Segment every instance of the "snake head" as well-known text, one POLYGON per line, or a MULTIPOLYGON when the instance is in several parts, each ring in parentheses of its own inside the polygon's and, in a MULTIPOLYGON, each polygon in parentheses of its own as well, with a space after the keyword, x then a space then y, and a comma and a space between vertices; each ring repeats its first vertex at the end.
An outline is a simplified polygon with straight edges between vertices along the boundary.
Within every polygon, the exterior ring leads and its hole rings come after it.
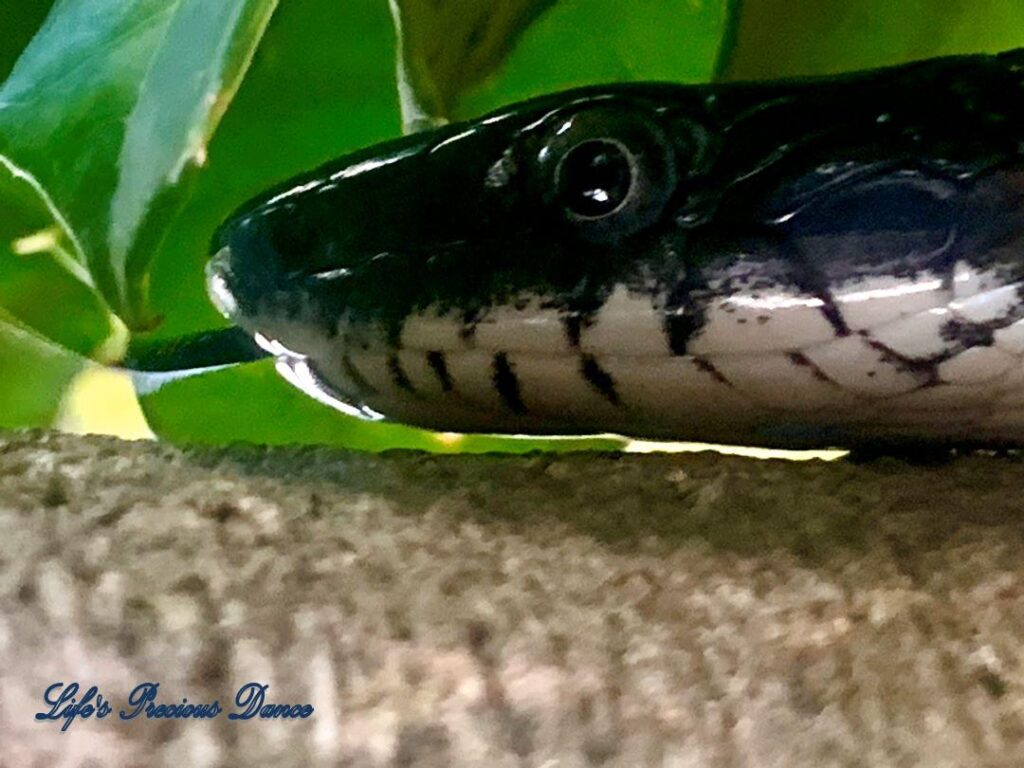
POLYGON ((700 202, 679 194, 680 182, 698 175, 710 157, 710 134, 695 122, 665 115, 656 90, 619 88, 613 93, 589 90, 569 99, 545 99, 468 124, 457 124, 426 135, 415 135, 342 158, 276 188, 241 207, 214 237, 208 275, 213 301, 236 323, 308 355, 303 342, 310 335, 371 331, 399 345, 406 320, 421 313, 450 317, 467 334, 492 308, 530 295, 560 307, 565 317, 586 313, 601 305, 616 275, 629 271, 628 253, 646 254, 645 245, 664 224, 666 215, 699 217, 700 202))
MULTIPOLYGON (((401 408, 375 397, 395 385, 409 395, 423 388, 416 380, 417 369, 444 393, 458 386, 459 361, 482 357, 472 376, 487 397, 497 390, 516 413, 517 428, 550 431, 552 423, 517 423, 525 408, 508 385, 495 389, 497 380, 512 381, 507 355, 526 351, 563 356, 573 370, 582 330, 625 279, 653 284, 678 281, 680 267, 665 235, 699 222, 709 207, 696 182, 711 164, 713 142, 709 131, 685 114, 687 100, 700 104, 700 97, 665 98, 671 86, 616 86, 545 97, 471 123, 452 125, 428 134, 417 134, 339 159, 285 183, 244 205, 215 234, 207 275, 212 298, 224 314, 276 353, 308 361, 345 402, 371 400, 391 415, 416 422, 442 424, 435 402, 429 414, 401 408)), ((506 428, 481 416, 487 408, 462 408, 444 417, 443 426, 476 429, 506 428)), ((618 333, 617 344, 633 348, 630 328, 618 333)))

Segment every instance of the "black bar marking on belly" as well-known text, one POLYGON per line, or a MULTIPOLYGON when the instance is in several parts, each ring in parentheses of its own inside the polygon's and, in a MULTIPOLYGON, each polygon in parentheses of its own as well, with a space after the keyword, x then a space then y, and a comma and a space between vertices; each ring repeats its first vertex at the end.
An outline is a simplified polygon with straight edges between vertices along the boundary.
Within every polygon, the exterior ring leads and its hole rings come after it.
POLYGON ((399 388, 410 393, 415 393, 415 389, 402 367, 400 362, 396 354, 390 354, 387 360, 388 370, 395 385, 399 388))
POLYGON ((526 413, 526 409, 521 398, 519 382, 513 370, 506 353, 502 352, 495 355, 493 361, 493 383, 496 390, 511 411, 518 414, 526 413))
POLYGON ((796 366, 808 368, 812 375, 817 379, 821 381, 839 387, 838 383, 832 379, 817 365, 812 361, 803 353, 799 351, 793 351, 788 354, 790 361, 796 366))
POLYGON ((426 360, 428 364, 433 371, 443 392, 449 392, 453 390, 453 382, 448 369, 444 353, 440 351, 431 351, 426 354, 426 360))
POLYGON ((365 378, 358 370, 348 355, 343 355, 341 359, 342 368, 345 374, 349 379, 357 388, 360 394, 367 395, 376 395, 377 391, 365 378))
POLYGON ((722 374, 712 362, 704 358, 695 356, 692 358, 694 363, 699 369, 712 376, 717 382, 730 387, 734 385, 722 374))
POLYGON ((613 376, 603 369, 592 355, 584 355, 581 359, 580 371, 585 380, 598 392, 614 405, 620 405, 621 401, 617 393, 613 376))
POLYGON ((912 358, 898 352, 882 342, 870 337, 867 333, 862 331, 861 335, 865 337, 866 343, 873 349, 878 352, 883 363, 893 366, 898 371, 908 373, 919 378, 921 388, 933 386, 940 383, 940 378, 938 372, 938 365, 953 356, 953 352, 949 350, 928 358, 912 358))

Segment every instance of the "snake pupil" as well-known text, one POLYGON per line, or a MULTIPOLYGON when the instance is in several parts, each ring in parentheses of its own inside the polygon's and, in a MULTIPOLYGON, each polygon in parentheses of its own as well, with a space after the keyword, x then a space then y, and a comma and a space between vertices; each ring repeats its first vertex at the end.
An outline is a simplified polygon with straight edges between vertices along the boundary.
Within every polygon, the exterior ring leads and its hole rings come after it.
POLYGON ((569 212, 584 218, 598 218, 610 214, 619 208, 629 195, 633 182, 632 168, 626 150, 616 142, 605 140, 588 140, 578 144, 567 152, 560 164, 558 175, 558 190, 560 198, 569 212))

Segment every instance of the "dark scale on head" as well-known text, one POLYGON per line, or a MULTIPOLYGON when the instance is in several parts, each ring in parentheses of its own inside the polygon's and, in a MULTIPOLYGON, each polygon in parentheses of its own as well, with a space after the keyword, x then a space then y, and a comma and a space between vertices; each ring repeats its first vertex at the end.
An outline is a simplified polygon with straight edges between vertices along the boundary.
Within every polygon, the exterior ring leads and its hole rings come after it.
POLYGON ((706 322, 703 312, 697 314, 691 311, 684 310, 678 314, 667 315, 665 319, 665 326, 670 348, 675 355, 687 355, 689 341, 704 327, 706 322))
POLYGON ((485 312, 484 310, 475 307, 474 309, 464 311, 462 314, 460 327, 458 332, 461 340, 468 345, 474 345, 477 328, 485 312))
MULTIPOLYGON (((792 273, 796 285, 801 291, 818 299, 821 303, 820 313, 832 327, 836 336, 842 338, 850 335, 850 330, 831 292, 831 278, 821 260, 807 253, 796 244, 788 243, 780 245, 793 267, 792 273)), ((768 321, 768 316, 759 316, 758 320, 763 323, 768 321), (761 317, 765 317, 763 322, 761 317)))
POLYGON ((837 337, 845 337, 850 335, 850 330, 842 314, 830 292, 826 290, 816 294, 815 297, 822 301, 821 313, 829 324, 831 325, 837 337))
POLYGON ((392 354, 388 356, 387 363, 388 370, 394 383, 398 388, 410 393, 415 393, 415 389, 405 372, 396 354, 392 354))
POLYGON ((664 312, 664 331, 670 350, 676 355, 685 355, 690 341, 703 329, 706 323, 707 310, 710 300, 698 300, 698 295, 706 291, 705 275, 698 269, 688 269, 683 280, 672 287, 665 303, 664 312))
POLYGON ((579 347, 581 339, 582 325, 582 318, 577 314, 570 314, 563 317, 562 322, 568 344, 574 348, 579 347))
POLYGON ((497 353, 493 359, 493 385, 503 401, 510 410, 517 414, 524 414, 527 410, 521 398, 519 382, 505 353, 497 353))
POLYGON ((426 360, 437 379, 442 391, 449 392, 453 390, 453 382, 448 369, 446 359, 444 353, 440 351, 431 351, 426 354, 426 360))
POLYGON ((567 308, 562 315, 561 320, 567 344, 573 348, 579 348, 583 332, 594 325, 596 314, 606 297, 602 296, 597 300, 587 302, 587 306, 585 308, 575 304, 567 308))
POLYGON ((620 405, 621 401, 616 390, 614 379, 608 372, 604 370, 592 355, 584 355, 581 359, 580 370, 581 374, 588 383, 592 387, 613 405, 620 405))

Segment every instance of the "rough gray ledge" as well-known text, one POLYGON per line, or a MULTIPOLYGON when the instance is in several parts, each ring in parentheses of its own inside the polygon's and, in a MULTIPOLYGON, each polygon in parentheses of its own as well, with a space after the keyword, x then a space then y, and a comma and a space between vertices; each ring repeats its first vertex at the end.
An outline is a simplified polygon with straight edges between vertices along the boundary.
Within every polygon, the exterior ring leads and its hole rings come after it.
POLYGON ((868 464, 760 461, 714 455, 486 457, 373 456, 314 449, 185 451, 163 445, 46 434, 4 435, 0 445, 0 766, 486 766, 999 767, 1024 766, 1024 462, 969 456, 934 468, 887 459, 868 464), (271 700, 314 704, 313 718, 295 722, 77 720, 63 736, 55 724, 33 722, 47 684, 75 679, 99 685, 118 706, 138 681, 160 680, 163 702, 229 700, 239 685, 253 679, 271 683, 271 700))

